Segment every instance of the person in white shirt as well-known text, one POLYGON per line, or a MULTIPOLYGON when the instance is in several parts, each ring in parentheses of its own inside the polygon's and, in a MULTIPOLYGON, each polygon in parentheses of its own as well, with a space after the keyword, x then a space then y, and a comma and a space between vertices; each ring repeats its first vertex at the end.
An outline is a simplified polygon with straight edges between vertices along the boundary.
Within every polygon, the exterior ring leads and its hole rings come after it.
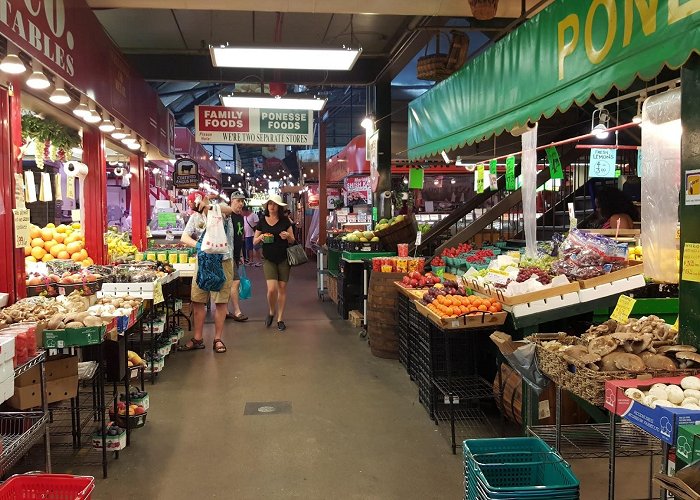
POLYGON ((256 267, 260 267, 262 264, 260 253, 260 245, 254 245, 253 240, 255 233, 255 228, 259 222, 259 218, 255 212, 247 208, 244 212, 245 225, 245 247, 247 264, 256 267))

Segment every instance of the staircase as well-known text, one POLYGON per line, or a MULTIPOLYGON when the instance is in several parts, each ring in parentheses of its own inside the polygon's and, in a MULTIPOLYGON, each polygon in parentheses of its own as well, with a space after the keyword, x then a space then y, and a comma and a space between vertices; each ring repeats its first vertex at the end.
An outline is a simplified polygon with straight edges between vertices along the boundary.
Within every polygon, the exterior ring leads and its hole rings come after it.
MULTIPOLYGON (((418 250, 424 255, 437 255, 444 249, 465 242, 480 244, 499 241, 509 241, 514 244, 524 244, 524 226, 521 188, 511 192, 505 191, 505 175, 498 177, 498 190, 488 190, 473 197, 426 233, 418 250)), ((537 201, 537 241, 548 241, 557 233, 563 233, 569 230, 569 203, 573 203, 578 225, 583 227, 595 215, 594 202, 595 192, 605 185, 617 186, 617 179, 605 179, 589 178, 587 166, 590 158, 590 149, 578 149, 571 144, 560 155, 566 178, 558 182, 551 181, 549 168, 545 167, 537 173, 537 188, 544 187, 538 194, 537 201)), ((618 150, 618 162, 622 175, 636 174, 636 150, 618 150)), ((545 165, 545 159, 539 158, 539 165, 545 165)), ((520 174, 519 165, 516 169, 516 177, 520 174)))

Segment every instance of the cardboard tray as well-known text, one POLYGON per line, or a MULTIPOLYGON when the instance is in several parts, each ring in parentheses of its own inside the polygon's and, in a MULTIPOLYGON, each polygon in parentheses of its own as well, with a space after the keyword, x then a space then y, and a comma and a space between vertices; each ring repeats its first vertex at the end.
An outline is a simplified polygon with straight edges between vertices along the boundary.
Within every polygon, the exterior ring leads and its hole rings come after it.
POLYGON ((420 300, 415 300, 414 302, 419 313, 429 319, 440 328, 444 330, 451 330, 474 329, 496 327, 504 324, 507 318, 508 313, 504 312, 492 313, 484 313, 477 315, 471 315, 459 316, 455 318, 442 318, 431 310, 426 306, 422 304, 420 300))
POLYGON ((597 286, 631 277, 636 275, 643 274, 644 270, 643 262, 630 260, 626 268, 593 278, 585 280, 579 280, 580 288, 583 289, 593 288, 597 286))
POLYGON ((657 378, 646 379, 610 380, 605 383, 605 408, 635 425, 655 437, 675 447, 678 435, 678 429, 680 425, 695 425, 700 424, 700 411, 677 408, 673 408, 658 406, 652 409, 627 397, 623 392, 629 388, 642 388, 647 389, 656 383, 674 384, 679 385, 683 377, 661 377, 657 378))
POLYGON ((504 295, 503 291, 490 286, 481 286, 474 280, 467 280, 466 285, 480 294, 498 300, 504 305, 511 306, 533 302, 549 298, 563 296, 570 293, 577 293, 581 288, 578 282, 571 283, 564 285, 548 288, 534 292, 511 296, 504 295))

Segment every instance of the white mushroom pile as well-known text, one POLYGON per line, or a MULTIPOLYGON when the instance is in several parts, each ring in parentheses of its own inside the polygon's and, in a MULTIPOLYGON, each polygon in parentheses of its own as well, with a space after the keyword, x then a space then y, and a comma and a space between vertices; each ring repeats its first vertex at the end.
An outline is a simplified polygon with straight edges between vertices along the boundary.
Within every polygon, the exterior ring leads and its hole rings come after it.
POLYGON ((682 378, 680 385, 657 383, 651 386, 647 391, 643 391, 637 388, 630 388, 625 391, 625 395, 631 399, 653 409, 659 406, 680 408, 692 410, 700 410, 700 378, 693 376, 682 378))

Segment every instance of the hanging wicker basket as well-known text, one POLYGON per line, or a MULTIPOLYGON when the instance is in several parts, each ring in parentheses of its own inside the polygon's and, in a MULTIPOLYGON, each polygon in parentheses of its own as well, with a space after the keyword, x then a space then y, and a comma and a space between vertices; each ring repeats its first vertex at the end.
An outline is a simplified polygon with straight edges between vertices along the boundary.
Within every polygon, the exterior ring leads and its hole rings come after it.
POLYGON ((478 20, 490 20, 496 17, 497 10, 498 6, 498 0, 468 0, 472 11, 472 16, 478 20))
POLYGON ((464 64, 468 52, 469 42, 469 38, 462 32, 452 30, 450 39, 450 49, 448 54, 440 53, 440 37, 447 34, 436 34, 436 52, 433 54, 427 54, 428 46, 426 46, 425 55, 418 59, 417 64, 417 78, 422 80, 435 81, 441 81, 447 78, 464 64))

